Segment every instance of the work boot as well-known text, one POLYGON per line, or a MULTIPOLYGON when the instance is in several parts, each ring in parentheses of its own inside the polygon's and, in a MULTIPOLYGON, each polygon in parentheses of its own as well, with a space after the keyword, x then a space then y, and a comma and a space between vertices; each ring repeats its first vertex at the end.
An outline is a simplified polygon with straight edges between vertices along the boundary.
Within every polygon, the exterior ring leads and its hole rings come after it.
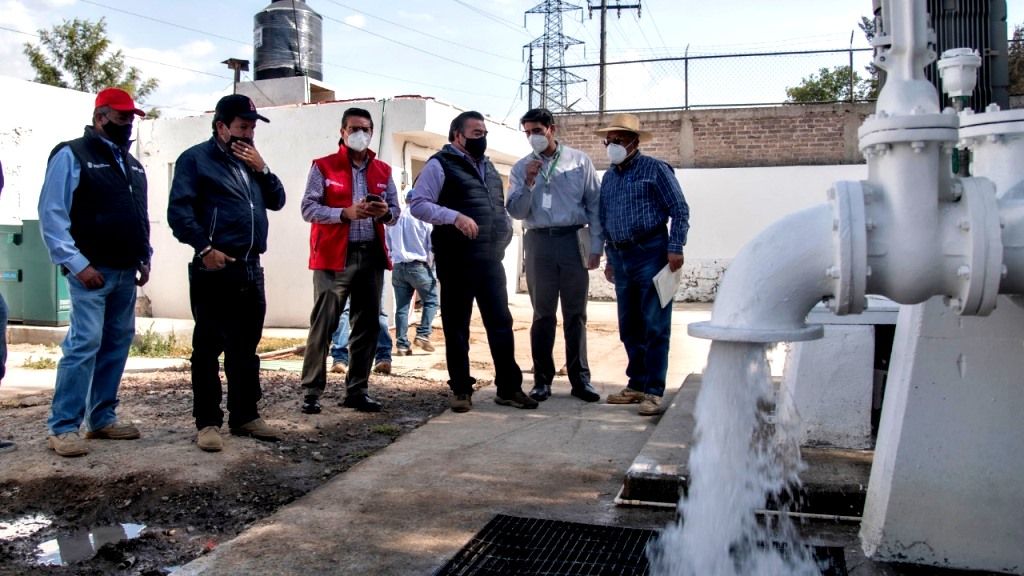
POLYGON ((607 397, 607 403, 612 404, 628 404, 641 403, 645 398, 645 393, 627 387, 618 392, 607 397))
POLYGON ((645 394, 644 399, 640 404, 638 408, 638 414, 642 416, 655 416, 661 414, 666 410, 661 397, 650 394, 645 394))
POLYGON ((387 375, 391 375, 392 365, 391 361, 387 360, 381 360, 377 361, 373 367, 373 372, 378 374, 387 375))
POLYGON ((129 424, 122 424, 115 422, 100 429, 87 431, 84 438, 91 439, 131 440, 140 438, 140 432, 137 427, 129 424))
POLYGON ((435 348, 428 338, 422 337, 415 337, 414 344, 418 347, 427 352, 434 352, 435 348))
POLYGON ((396 350, 396 355, 399 356, 411 356, 413 351, 409 348, 401 347, 397 347, 396 350))
POLYGON ((201 450, 209 452, 218 452, 222 450, 223 446, 222 438, 219 431, 219 427, 215 426, 207 426, 198 431, 197 438, 197 445, 201 450))
POLYGON ((334 359, 330 370, 332 373, 345 375, 347 371, 347 367, 345 363, 334 359))
POLYGON ((261 418, 257 418, 241 426, 230 429, 231 435, 242 436, 250 436, 259 440, 272 441, 278 441, 280 437, 279 431, 265 423, 261 418))
POLYGON ((510 406, 521 409, 536 409, 539 405, 537 401, 527 395, 521 390, 516 390, 512 393, 504 398, 501 394, 495 396, 495 403, 505 406, 510 406))
POLYGON ((48 446, 59 455, 65 457, 73 457, 85 455, 90 451, 85 441, 80 437, 78 431, 48 436, 48 446))
POLYGON ((472 394, 453 394, 450 397, 450 407, 453 412, 458 413, 464 413, 470 411, 472 408, 472 394))

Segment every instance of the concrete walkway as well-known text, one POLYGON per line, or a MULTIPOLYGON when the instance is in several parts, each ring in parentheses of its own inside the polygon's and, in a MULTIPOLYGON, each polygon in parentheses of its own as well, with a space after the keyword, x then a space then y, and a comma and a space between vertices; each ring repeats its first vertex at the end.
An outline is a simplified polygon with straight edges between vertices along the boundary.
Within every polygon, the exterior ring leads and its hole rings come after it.
MULTIPOLYGON (((636 415, 636 407, 583 403, 570 397, 567 379, 557 378, 554 396, 532 412, 495 406, 493 386, 474 395, 474 410, 463 415, 446 412, 215 550, 174 573, 179 575, 254 574, 358 574, 425 575, 437 570, 497 513, 585 522, 659 528, 672 518, 672 512, 618 508, 613 503, 624 473, 653 430, 656 421, 636 415)), ((624 383, 625 354, 617 338, 614 303, 591 302, 589 309, 589 355, 595 384, 603 396, 618 390, 624 383)), ((702 370, 708 342, 687 338, 685 324, 710 317, 707 306, 693 312, 678 307, 674 314, 669 382, 672 395, 689 373, 702 370)), ((517 358, 528 359, 528 332, 520 328, 530 304, 523 298, 515 298, 511 306, 517 319, 517 358)), ((475 343, 474 358, 486 356, 486 345, 475 343)))

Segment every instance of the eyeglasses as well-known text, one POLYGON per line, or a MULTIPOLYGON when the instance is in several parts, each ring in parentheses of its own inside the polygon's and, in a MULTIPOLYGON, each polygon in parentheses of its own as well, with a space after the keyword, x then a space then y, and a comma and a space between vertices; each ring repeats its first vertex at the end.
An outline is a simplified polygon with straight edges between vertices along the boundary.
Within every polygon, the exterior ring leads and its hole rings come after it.
POLYGON ((372 133, 372 128, 368 127, 358 126, 351 126, 345 129, 350 133, 361 132, 372 133))
POLYGON ((606 138, 601 142, 606 147, 611 144, 615 144, 627 147, 635 141, 635 139, 613 138, 606 138))

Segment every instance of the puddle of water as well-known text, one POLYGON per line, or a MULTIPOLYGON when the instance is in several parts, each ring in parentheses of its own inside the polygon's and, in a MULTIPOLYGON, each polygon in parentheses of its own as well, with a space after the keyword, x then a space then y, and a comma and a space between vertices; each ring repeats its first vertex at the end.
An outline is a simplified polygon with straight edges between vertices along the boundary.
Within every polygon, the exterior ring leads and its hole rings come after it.
POLYGON ((54 539, 44 542, 38 546, 36 554, 37 564, 47 566, 58 566, 71 564, 93 558, 98 550, 104 545, 126 540, 137 538, 147 526, 140 524, 123 523, 118 525, 95 527, 91 530, 85 529, 61 535, 54 539))
POLYGON ((793 427, 797 424, 785 398, 775 399, 764 345, 714 341, 711 345, 703 382, 695 410, 695 444, 690 454, 689 469, 691 473, 688 495, 679 501, 680 520, 666 528, 659 539, 649 546, 650 574, 658 576, 765 576, 769 575, 808 576, 821 574, 820 568, 805 548, 789 518, 783 515, 768 526, 757 521, 756 510, 765 508, 767 499, 797 487, 802 466, 793 427), (777 399, 779 403, 773 414, 770 407, 777 399))
POLYGON ((9 541, 30 536, 47 527, 52 524, 52 519, 42 514, 22 517, 12 521, 0 521, 0 541, 9 541))

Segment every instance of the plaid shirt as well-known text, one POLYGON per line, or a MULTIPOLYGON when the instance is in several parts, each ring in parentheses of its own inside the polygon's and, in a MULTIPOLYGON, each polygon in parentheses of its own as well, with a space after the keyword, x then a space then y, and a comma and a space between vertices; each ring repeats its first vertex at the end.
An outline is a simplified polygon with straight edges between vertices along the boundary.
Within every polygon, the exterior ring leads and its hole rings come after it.
POLYGON ((662 226, 671 218, 671 226, 669 234, 668 252, 682 253, 687 240, 689 209, 673 170, 667 163, 638 153, 622 168, 613 165, 604 174, 601 185, 599 213, 605 239, 614 242, 621 242, 637 238, 657 227, 662 226))

